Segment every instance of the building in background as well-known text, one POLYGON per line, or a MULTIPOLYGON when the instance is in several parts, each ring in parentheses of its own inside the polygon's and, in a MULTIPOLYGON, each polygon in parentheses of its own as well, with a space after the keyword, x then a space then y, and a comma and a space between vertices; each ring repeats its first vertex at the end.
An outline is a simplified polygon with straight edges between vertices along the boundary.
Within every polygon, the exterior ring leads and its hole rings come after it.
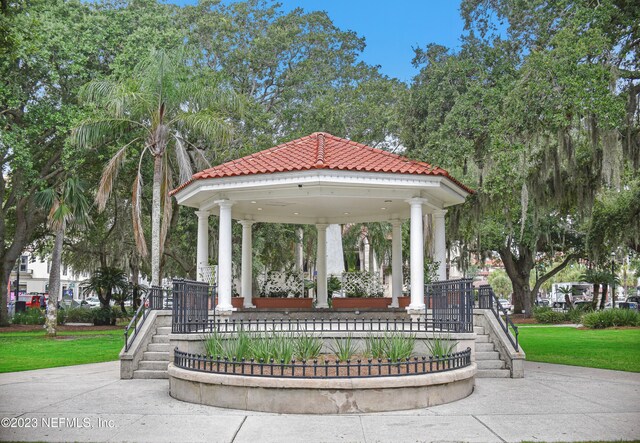
MULTIPOLYGON (((9 301, 15 301, 16 297, 16 284, 20 285, 18 289, 20 294, 48 294, 49 290, 48 286, 49 282, 51 262, 49 259, 38 257, 31 253, 25 251, 22 255, 17 265, 11 273, 9 281, 7 283, 9 291, 9 301)), ((82 283, 89 278, 89 273, 79 273, 62 263, 61 267, 60 292, 58 295, 58 301, 80 301, 85 298, 82 293, 81 288, 82 283)))

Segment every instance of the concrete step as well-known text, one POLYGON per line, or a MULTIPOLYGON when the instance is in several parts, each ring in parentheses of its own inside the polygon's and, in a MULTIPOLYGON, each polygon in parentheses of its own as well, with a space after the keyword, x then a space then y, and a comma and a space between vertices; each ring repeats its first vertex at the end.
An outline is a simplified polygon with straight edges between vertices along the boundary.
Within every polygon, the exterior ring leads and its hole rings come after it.
POLYGON ((495 350, 494 347, 493 343, 489 342, 484 342, 480 343, 476 342, 475 351, 478 352, 490 352, 495 350))
POLYGON ((474 331, 477 335, 481 335, 485 333, 484 327, 478 326, 474 326, 474 331))
POLYGON ((169 343, 169 336, 167 335, 157 335, 157 334, 152 337, 152 343, 169 343))
POLYGON ((478 370, 500 369, 504 369, 505 367, 505 362, 504 362, 500 360, 481 360, 476 362, 478 370))
POLYGON ((475 376, 477 378, 510 378, 510 371, 507 369, 486 369, 484 370, 478 370, 475 376))
POLYGON ((483 360, 499 360, 499 353, 496 351, 491 351, 489 352, 476 352, 475 355, 476 357, 476 361, 483 360))
POLYGON ((486 343, 490 342, 489 337, 488 335, 477 335, 476 338, 476 343, 486 343))
POLYGON ((171 326, 159 326, 161 327, 157 327, 156 334, 159 335, 167 335, 171 334, 171 330, 172 330, 171 326))
POLYGON ((169 362, 170 360, 170 352, 162 352, 144 351, 142 360, 147 361, 162 361, 169 362))
POLYGON ((138 370, 162 370, 166 371, 169 363, 169 361, 147 361, 143 360, 139 362, 138 370))
POLYGON ((168 379, 168 374, 166 370, 135 370, 133 376, 134 379, 168 379))
POLYGON ((147 348, 147 351, 160 352, 170 352, 172 346, 168 343, 150 343, 147 348))

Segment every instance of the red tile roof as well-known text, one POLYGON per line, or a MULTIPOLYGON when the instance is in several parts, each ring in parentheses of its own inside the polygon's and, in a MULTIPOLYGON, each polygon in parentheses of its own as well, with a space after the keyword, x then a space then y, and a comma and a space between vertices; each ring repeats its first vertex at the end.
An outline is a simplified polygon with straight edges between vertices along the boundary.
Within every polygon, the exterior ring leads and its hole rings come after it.
POLYGON ((449 175, 446 170, 426 163, 409 159, 383 150, 377 149, 349 140, 340 138, 327 133, 318 132, 217 166, 204 170, 193 175, 191 179, 171 192, 172 195, 197 180, 260 174, 301 171, 319 169, 425 175, 433 175, 446 177, 468 192, 473 194, 473 191, 449 175))

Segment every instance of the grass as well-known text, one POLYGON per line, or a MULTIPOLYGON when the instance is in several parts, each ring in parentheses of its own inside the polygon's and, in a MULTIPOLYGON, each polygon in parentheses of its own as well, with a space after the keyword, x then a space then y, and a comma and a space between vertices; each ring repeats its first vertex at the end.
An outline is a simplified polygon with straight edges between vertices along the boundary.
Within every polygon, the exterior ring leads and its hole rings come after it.
POLYGON ((529 361, 618 370, 632 372, 640 372, 640 329, 618 329, 588 330, 569 327, 543 327, 520 328, 519 340, 529 361))
POLYGON ((123 345, 123 332, 119 329, 114 330, 61 332, 55 340, 47 338, 44 331, 30 332, 16 332, 0 333, 0 373, 56 367, 117 360, 123 345))

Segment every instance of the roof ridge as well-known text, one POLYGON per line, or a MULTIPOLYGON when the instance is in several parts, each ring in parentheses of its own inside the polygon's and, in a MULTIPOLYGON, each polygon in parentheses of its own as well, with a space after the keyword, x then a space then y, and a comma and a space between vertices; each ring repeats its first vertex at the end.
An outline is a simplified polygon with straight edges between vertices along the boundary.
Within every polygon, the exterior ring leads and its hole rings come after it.
POLYGON ((315 165, 319 168, 323 167, 325 163, 325 137, 324 133, 317 133, 316 138, 316 160, 315 165))

